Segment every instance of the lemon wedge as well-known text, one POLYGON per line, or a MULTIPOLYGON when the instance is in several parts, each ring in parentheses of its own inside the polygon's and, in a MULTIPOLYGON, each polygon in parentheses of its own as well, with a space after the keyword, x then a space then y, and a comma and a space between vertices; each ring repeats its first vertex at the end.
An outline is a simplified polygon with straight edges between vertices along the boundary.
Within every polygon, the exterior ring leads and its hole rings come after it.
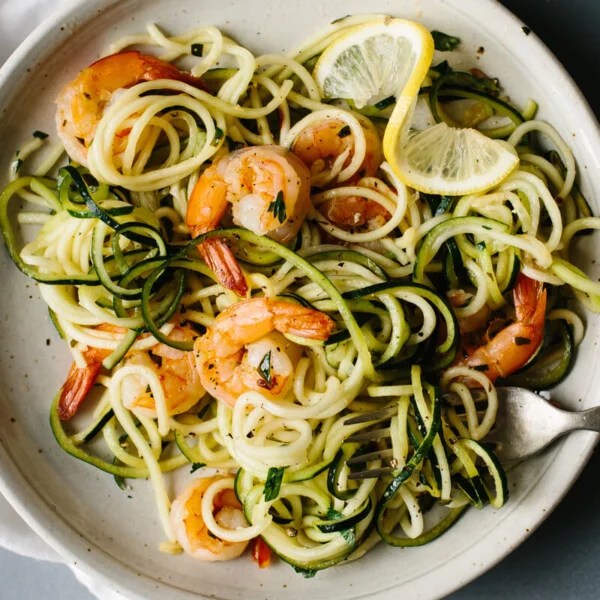
POLYGON ((463 195, 481 192, 493 187, 508 176, 520 162, 514 147, 505 142, 491 139, 475 129, 450 127, 443 122, 415 134, 403 142, 401 132, 394 136, 390 134, 390 123, 384 137, 384 154, 394 171, 405 184, 421 192, 444 195, 463 195))
POLYGON ((356 108, 361 109, 375 104, 392 96, 396 97, 395 113, 400 117, 398 106, 403 105, 405 115, 413 99, 417 96, 421 84, 430 66, 434 49, 432 36, 426 28, 416 22, 388 17, 384 17, 351 28, 333 41, 324 51, 315 65, 313 74, 324 98, 352 100, 356 108))
POLYGON ((462 195, 484 191, 499 183, 518 165, 519 159, 514 149, 509 144, 488 138, 475 129, 451 128, 443 122, 410 136, 407 116, 417 99, 421 85, 428 71, 433 57, 434 45, 430 32, 420 24, 409 20, 383 17, 353 27, 335 39, 324 51, 315 65, 313 74, 324 98, 351 100, 357 109, 371 106, 394 95, 396 103, 385 131, 383 142, 384 156, 398 177, 407 185, 421 192, 444 195, 462 195))
POLYGON ((510 144, 489 138, 477 130, 468 128, 453 128, 442 122, 402 140, 402 123, 393 126, 393 113, 384 136, 384 156, 402 182, 420 192, 434 194, 456 196, 483 192, 493 187, 507 177, 519 163, 518 155, 510 144))

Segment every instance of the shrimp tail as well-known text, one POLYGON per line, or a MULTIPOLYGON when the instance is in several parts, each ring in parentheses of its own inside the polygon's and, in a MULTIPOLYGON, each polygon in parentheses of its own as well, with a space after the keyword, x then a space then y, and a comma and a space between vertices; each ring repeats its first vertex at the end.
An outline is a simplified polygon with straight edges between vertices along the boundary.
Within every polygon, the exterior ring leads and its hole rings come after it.
POLYGON ((212 271, 214 272, 217 279, 223 286, 232 291, 242 298, 248 296, 248 285, 242 269, 228 246, 224 240, 215 238, 206 240, 197 247, 203 259, 212 271))
POLYGON ((485 345, 478 348, 463 361, 466 366, 484 371, 488 378, 492 381, 509 376, 527 364, 535 354, 543 341, 547 294, 542 283, 534 280, 521 273, 517 280, 513 293, 516 317, 516 321, 503 329, 485 345))
POLYGON ((58 410, 59 418, 64 421, 72 418, 76 413, 80 406, 87 396, 98 375, 102 365, 101 362, 94 362, 82 368, 73 363, 68 374, 67 378, 60 391, 60 397, 58 405, 58 410))
POLYGON ((547 299, 547 293, 542 282, 532 279, 520 272, 513 293, 516 316, 518 321, 527 321, 538 324, 543 322, 546 309, 547 299))

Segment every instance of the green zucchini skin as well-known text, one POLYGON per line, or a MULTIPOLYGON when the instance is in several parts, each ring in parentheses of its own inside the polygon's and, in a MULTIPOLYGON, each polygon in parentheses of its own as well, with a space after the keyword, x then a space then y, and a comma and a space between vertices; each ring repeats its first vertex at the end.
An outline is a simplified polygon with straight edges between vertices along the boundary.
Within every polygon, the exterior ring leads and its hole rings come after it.
POLYGON ((458 349, 460 338, 458 322, 454 313, 446 299, 427 286, 415 283, 408 284, 403 280, 391 279, 388 281, 376 284, 357 290, 345 293, 343 297, 349 300, 365 298, 376 298, 378 294, 386 293, 391 294, 405 292, 421 296, 433 305, 443 318, 446 328, 446 338, 436 346, 436 356, 428 361, 427 366, 428 370, 434 371, 444 368, 454 361, 458 349))

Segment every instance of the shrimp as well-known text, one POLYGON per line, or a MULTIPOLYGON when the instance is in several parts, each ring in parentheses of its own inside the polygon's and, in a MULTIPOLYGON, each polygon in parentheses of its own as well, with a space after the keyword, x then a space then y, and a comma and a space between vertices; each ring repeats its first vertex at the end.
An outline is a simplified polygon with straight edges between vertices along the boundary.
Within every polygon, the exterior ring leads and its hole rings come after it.
MULTIPOLYGON (((210 478, 198 479, 191 483, 172 503, 170 516, 176 538, 186 553, 195 558, 206 561, 223 561, 235 559, 243 553, 249 542, 229 542, 222 540, 211 533, 205 523, 202 513, 201 505, 203 494, 212 483, 223 478, 219 475, 210 478)), ((216 495, 213 511, 216 522, 222 527, 229 529, 248 526, 242 510, 242 508, 232 489, 225 489, 216 495)))
POLYGON ((60 420, 64 421, 69 420, 74 416, 89 393, 97 378, 102 366, 102 360, 110 354, 110 351, 98 348, 89 348, 82 353, 84 358, 87 363, 85 367, 78 367, 77 363, 73 362, 66 379, 59 393, 58 412, 60 420))
MULTIPOLYGON (((142 352, 137 352, 125 358, 123 365, 141 365, 152 369, 158 377, 164 392, 167 411, 168 415, 175 415, 186 411, 196 404, 205 394, 199 375, 195 367, 195 361, 192 352, 187 352, 162 344, 158 344, 150 349, 150 353, 142 352), (160 359, 160 366, 155 362, 160 359)), ((123 386, 123 404, 136 415, 157 418, 155 400, 147 387, 147 383, 143 377, 132 376, 125 379, 123 386)), ((170 334, 170 338, 179 341, 191 341, 198 336, 188 327, 175 327, 170 334)))
MULTIPOLYGON (((331 170, 334 164, 345 154, 340 170, 351 162, 354 151, 354 138, 345 122, 336 118, 321 120, 313 125, 309 125, 302 130, 292 144, 291 150, 309 167, 312 179, 316 178, 327 170, 331 170)), ((365 134, 366 148, 365 158, 357 171, 360 177, 375 175, 383 160, 380 138, 374 125, 367 118, 358 118, 365 134)))
MULTIPOLYGON (((242 148, 218 160, 201 175, 190 196, 186 218, 186 222, 193 237, 217 228, 230 207, 233 223, 246 228, 258 235, 266 235, 281 243, 286 243, 296 235, 311 206, 310 195, 310 179, 307 167, 294 154, 279 146, 268 145, 242 148)), ((198 248, 202 257, 223 285, 243 297, 247 295, 247 283, 239 266, 225 240, 214 238, 204 241, 198 248)))
MULTIPOLYGON (((129 351, 123 361, 123 365, 139 365, 152 369, 158 377, 164 391, 168 414, 173 415, 186 411, 199 401, 205 392, 196 369, 192 352, 184 352, 162 344, 157 344, 148 351, 129 351)), ((79 367, 73 362, 66 380, 61 389, 58 409, 61 420, 68 420, 74 416, 95 382, 102 367, 102 360, 110 354, 110 350, 99 348, 89 347, 81 353, 88 364, 84 367, 79 367)), ((155 400, 147 389, 147 384, 143 378, 134 375, 126 379, 123 385, 123 402, 127 408, 138 415, 156 418, 155 400)), ((191 328, 178 326, 171 331, 171 337, 179 341, 192 340, 196 337, 191 328)), ((122 332, 122 328, 102 324, 98 329, 115 333, 122 332)))
POLYGON ((382 206, 378 202, 358 196, 340 196, 328 200, 319 206, 319 211, 330 221, 344 228, 359 228, 366 226, 368 230, 374 230, 384 225, 390 219, 390 213, 382 206))
MULTIPOLYGON (((354 139, 347 125, 341 119, 326 119, 304 128, 296 138, 292 146, 292 151, 304 161, 310 168, 312 184, 318 187, 331 183, 333 177, 325 175, 329 172, 333 174, 349 165, 354 153, 354 139)), ((391 216, 379 203, 359 196, 340 196, 328 200, 319 207, 320 212, 330 221, 345 228, 368 226, 372 229, 382 226, 391 216)), ((379 136, 373 124, 367 119, 361 117, 360 122, 364 132, 366 144, 365 158, 353 176, 344 182, 351 184, 365 177, 374 176, 382 162, 383 158, 379 136)), ((337 182, 341 183, 338 174, 337 182)))
POLYGON ((513 292, 516 315, 516 321, 503 329, 498 333, 486 344, 477 348, 461 363, 466 366, 480 370, 492 381, 507 377, 525 365, 534 355, 543 340, 547 295, 542 283, 531 279, 521 273, 518 278, 513 292))
POLYGON ((335 324, 330 317, 319 311, 288 302, 267 298, 255 298, 235 304, 223 311, 204 335, 196 340, 194 350, 201 381, 206 390, 217 399, 233 406, 240 395, 247 391, 254 390, 271 399, 284 397, 292 388, 294 367, 301 355, 301 348, 284 337, 281 333, 288 333, 308 339, 327 340, 335 324))
POLYGON ((178 69, 173 65, 151 56, 135 51, 128 51, 106 56, 84 69, 68 84, 61 91, 56 101, 57 105, 56 120, 57 133, 71 159, 83 165, 87 165, 87 149, 92 141, 98 124, 106 107, 114 93, 119 89, 131 87, 137 83, 159 79, 170 79, 182 81, 196 87, 203 87, 200 79, 178 69))

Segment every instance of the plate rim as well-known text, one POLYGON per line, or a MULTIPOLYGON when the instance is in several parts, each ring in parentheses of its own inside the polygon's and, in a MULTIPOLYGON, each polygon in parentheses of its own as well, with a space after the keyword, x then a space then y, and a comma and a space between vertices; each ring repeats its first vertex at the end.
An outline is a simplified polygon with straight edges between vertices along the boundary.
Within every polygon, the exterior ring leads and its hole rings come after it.
MULTIPOLYGON (((0 492, 31 528, 62 556, 67 565, 99 582, 109 590, 122 593, 132 600, 145 600, 150 590, 161 589, 178 594, 178 598, 193 599, 206 598, 162 581, 145 577, 130 577, 137 572, 133 567, 120 562, 81 534, 50 507, 11 459, 4 441, 0 439, 0 492), (137 585, 137 589, 118 583, 108 573, 127 575, 137 585), (77 553, 72 548, 96 546, 88 561, 88 552, 77 553)), ((71 33, 91 22, 98 15, 118 4, 120 0, 76 0, 67 4, 36 27, 9 57, 0 69, 0 103, 12 98, 11 86, 7 83, 12 75, 19 72, 26 58, 33 62, 48 55, 48 46, 55 48, 69 39, 71 33)), ((444 586, 436 585, 435 594, 448 594, 466 585, 500 562, 540 526, 569 491, 589 460, 600 438, 598 434, 581 432, 564 441, 553 453, 554 457, 533 488, 532 493, 543 485, 546 472, 558 461, 568 459, 570 469, 568 477, 564 478, 560 493, 554 495, 543 515, 529 523, 529 528, 511 536, 509 541, 496 551, 492 560, 484 561, 479 565, 470 564, 466 569, 466 575, 455 581, 447 577, 444 586), (580 440, 576 445, 575 438, 580 440)), ((541 39, 532 30, 527 36, 531 41, 532 50, 553 69, 554 85, 560 85, 576 100, 583 117, 593 128, 587 133, 596 149, 600 151, 600 125, 586 98, 564 66, 541 39)), ((500 19, 514 27, 526 26, 521 20, 497 0, 485 0, 490 11, 495 11, 500 19)), ((437 574, 447 572, 456 576, 455 563, 459 559, 454 557, 436 569, 437 574)), ((402 583, 369 595, 370 598, 383 600, 390 597, 390 592, 401 589, 402 583)), ((482 0, 450 0, 449 4, 458 5, 457 12, 466 13, 465 7, 482 0)), ((484 542, 482 538, 466 549, 466 555, 474 554, 484 542)))

